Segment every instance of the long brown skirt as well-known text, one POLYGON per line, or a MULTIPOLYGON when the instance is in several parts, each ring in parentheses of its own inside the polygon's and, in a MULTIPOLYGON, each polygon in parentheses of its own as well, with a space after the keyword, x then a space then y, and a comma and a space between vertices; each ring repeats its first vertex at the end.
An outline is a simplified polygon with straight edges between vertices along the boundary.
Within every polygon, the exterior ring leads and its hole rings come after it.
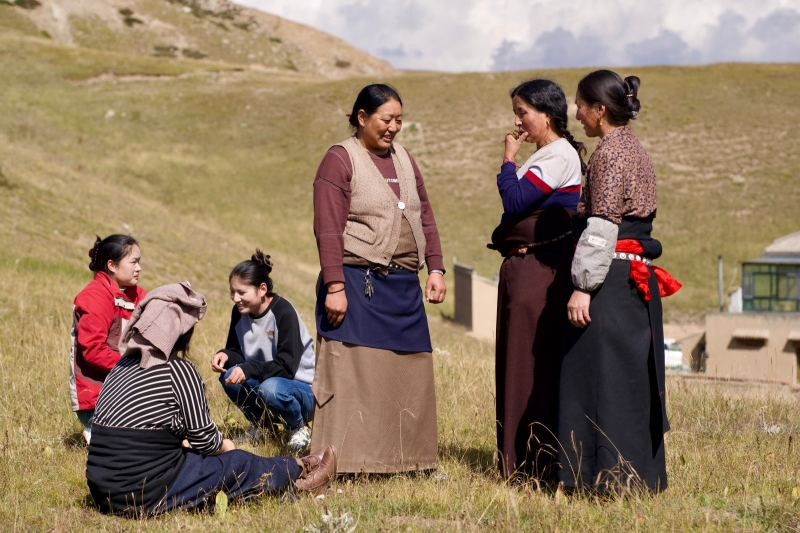
POLYGON ((570 240, 539 248, 529 255, 508 257, 501 265, 498 292, 496 368, 497 435, 500 469, 505 477, 521 474, 535 477, 550 483, 555 478, 555 458, 558 450, 557 435, 560 362, 564 330, 567 323, 567 305, 572 289, 570 274, 572 247, 570 240))
POLYGON ((404 353, 358 346, 318 337, 315 380, 312 386, 316 402, 312 434, 311 449, 315 450, 327 445, 334 445, 338 453, 338 473, 388 473, 436 469, 437 465, 437 428, 433 362, 431 352, 404 353))

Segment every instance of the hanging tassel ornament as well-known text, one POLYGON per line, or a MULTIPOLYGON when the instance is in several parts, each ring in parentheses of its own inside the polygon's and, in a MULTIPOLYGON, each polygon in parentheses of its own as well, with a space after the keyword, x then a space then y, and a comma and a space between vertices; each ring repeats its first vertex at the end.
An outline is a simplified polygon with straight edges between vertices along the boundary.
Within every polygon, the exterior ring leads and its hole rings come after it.
POLYGON ((367 269, 365 277, 365 295, 370 299, 374 294, 374 289, 372 281, 372 277, 371 270, 367 269))

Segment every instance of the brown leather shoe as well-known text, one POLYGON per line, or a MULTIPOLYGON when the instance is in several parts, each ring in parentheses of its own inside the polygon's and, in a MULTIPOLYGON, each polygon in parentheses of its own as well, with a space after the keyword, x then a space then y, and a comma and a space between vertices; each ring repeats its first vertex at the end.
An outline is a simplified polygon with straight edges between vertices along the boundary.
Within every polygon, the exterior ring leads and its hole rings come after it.
POLYGON ((337 463, 337 456, 335 448, 330 445, 312 454, 299 459, 303 465, 303 470, 298 478, 295 482, 296 487, 300 490, 309 492, 313 495, 321 494, 327 491, 330 481, 336 473, 337 463))

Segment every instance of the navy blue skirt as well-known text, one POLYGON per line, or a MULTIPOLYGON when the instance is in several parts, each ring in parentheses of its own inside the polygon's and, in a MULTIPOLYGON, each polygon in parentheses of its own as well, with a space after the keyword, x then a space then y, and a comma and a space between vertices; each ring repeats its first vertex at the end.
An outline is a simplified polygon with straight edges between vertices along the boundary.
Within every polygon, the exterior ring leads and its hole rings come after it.
POLYGON ((423 303, 423 296, 417 273, 407 270, 391 271, 385 276, 370 271, 373 294, 369 298, 365 293, 365 280, 368 270, 364 267, 344 266, 345 292, 348 302, 347 312, 343 321, 338 327, 334 327, 328 322, 325 310, 326 286, 319 282, 316 309, 317 332, 324 338, 356 345, 399 352, 432 352, 429 329, 423 303))

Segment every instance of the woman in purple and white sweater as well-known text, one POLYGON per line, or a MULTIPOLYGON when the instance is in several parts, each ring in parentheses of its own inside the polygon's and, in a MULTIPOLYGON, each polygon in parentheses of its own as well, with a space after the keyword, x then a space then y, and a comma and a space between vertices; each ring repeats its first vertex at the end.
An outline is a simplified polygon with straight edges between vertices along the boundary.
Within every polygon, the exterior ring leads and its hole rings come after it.
POLYGON ((563 91, 553 81, 537 79, 524 82, 510 92, 517 131, 506 135, 504 157, 497 183, 504 210, 501 224, 494 230, 491 246, 504 256, 499 277, 496 355, 497 434, 500 469, 505 477, 520 475, 534 476, 546 482, 554 480, 555 435, 558 416, 558 391, 561 345, 565 324, 564 315, 571 290, 570 269, 573 248, 572 219, 579 199, 582 173, 585 167, 579 155, 585 151, 582 144, 575 141, 567 129, 567 103, 563 91), (514 160, 524 142, 536 144, 537 150, 520 168, 515 165, 514 160))

